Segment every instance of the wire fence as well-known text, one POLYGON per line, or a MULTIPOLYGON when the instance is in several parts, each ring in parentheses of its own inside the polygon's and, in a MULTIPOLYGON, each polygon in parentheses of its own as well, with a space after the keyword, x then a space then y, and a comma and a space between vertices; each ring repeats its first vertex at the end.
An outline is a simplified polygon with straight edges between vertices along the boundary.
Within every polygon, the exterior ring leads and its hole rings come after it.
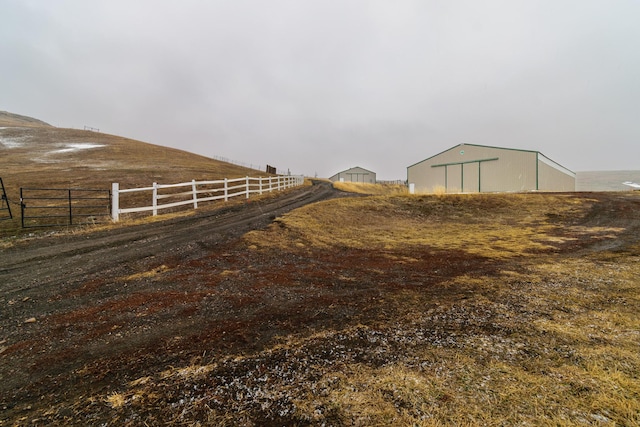
POLYGON ((288 170, 276 169, 278 168, 268 165, 264 166, 259 164, 255 164, 237 161, 235 160, 220 156, 215 156, 215 155, 210 158, 219 161, 232 164, 250 169, 281 175, 291 175, 291 172, 288 170))

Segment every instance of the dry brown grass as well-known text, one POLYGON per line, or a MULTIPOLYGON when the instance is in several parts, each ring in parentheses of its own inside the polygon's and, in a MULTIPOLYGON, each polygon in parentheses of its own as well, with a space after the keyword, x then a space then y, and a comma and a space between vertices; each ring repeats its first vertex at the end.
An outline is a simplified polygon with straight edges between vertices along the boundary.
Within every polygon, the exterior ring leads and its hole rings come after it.
MULTIPOLYGON (((0 175, 6 188, 14 220, 0 221, 0 233, 6 235, 20 233, 20 188, 85 188, 111 190, 111 183, 118 182, 122 188, 148 187, 154 182, 167 184, 200 180, 210 180, 251 176, 268 176, 268 174, 175 149, 150 144, 112 135, 88 131, 41 126, 28 127, 8 127, 0 130, 0 175), (93 148, 78 149, 74 151, 64 151, 79 144, 90 144, 93 148)), ((134 197, 151 197, 146 194, 134 197)))
MULTIPOLYGON (((443 292, 437 302, 420 290, 385 294, 385 305, 402 308, 398 316, 387 321, 282 337, 280 342, 257 353, 234 356, 208 364, 171 369, 132 384, 116 398, 111 395, 104 397, 112 406, 135 411, 140 405, 161 408, 168 403, 160 393, 177 393, 185 401, 177 408, 175 424, 199 421, 225 425, 253 425, 254 404, 285 424, 370 426, 521 425, 562 426, 640 424, 640 329, 639 310, 640 244, 629 242, 629 230, 615 220, 593 225, 589 218, 598 200, 567 195, 452 195, 373 197, 335 200, 312 205, 281 218, 268 230, 247 234, 247 245, 257 249, 307 253, 379 250, 411 272, 411 251, 425 245, 448 254, 466 253, 498 262, 498 274, 469 271, 438 283, 443 292), (572 256, 569 247, 581 248, 596 243, 613 248, 572 256), (135 396, 155 396, 137 401, 135 396), (216 398, 228 403, 216 405, 216 398)), ((359 280, 334 271, 336 278, 358 286, 359 280)))
MULTIPOLYGON (((579 241, 614 242, 630 231, 612 221, 597 226, 586 220, 597 200, 566 195, 515 194, 511 195, 465 195, 374 197, 324 202, 322 208, 311 206, 289 214, 272 227, 269 238, 256 239, 256 232, 246 237, 256 245, 267 242, 281 250, 303 247, 333 250, 337 248, 395 250, 423 246, 478 255, 493 259, 523 259, 504 270, 501 277, 458 276, 442 286, 472 286, 477 290, 474 302, 460 302, 462 308, 489 310, 497 317, 495 334, 473 334, 461 337, 453 347, 414 349, 408 358, 379 367, 350 364, 334 374, 338 379, 322 401, 339 409, 350 425, 545 425, 552 426, 595 425, 638 425, 640 421, 640 352, 639 284, 640 270, 640 247, 636 244, 621 252, 602 251, 589 256, 556 259, 553 252, 579 241), (502 297, 490 301, 481 296, 488 288, 502 297)), ((417 307, 410 322, 420 324, 426 315, 417 307)), ((309 407, 309 401, 300 403, 300 407, 309 407)))
POLYGON ((325 202, 324 210, 311 206, 301 209, 278 220, 272 227, 280 230, 273 240, 251 240, 251 234, 247 237, 256 245, 277 245, 285 251, 292 241, 301 246, 330 248, 336 246, 349 248, 394 250, 402 248, 425 247, 448 250, 461 249, 469 253, 493 258, 519 256, 538 251, 547 250, 587 233, 593 238, 604 239, 612 237, 623 230, 614 227, 596 226, 585 228, 579 225, 563 227, 567 233, 557 234, 558 222, 549 221, 550 217, 571 217, 579 214, 581 209, 586 209, 589 204, 564 195, 548 195, 543 198, 536 195, 514 194, 510 195, 473 195, 369 197, 325 202), (492 209, 488 216, 487 209, 492 209))
POLYGON ((407 194, 408 190, 406 186, 397 184, 373 184, 367 183, 345 182, 336 182, 332 185, 337 189, 344 191, 361 194, 374 195, 384 195, 407 194))

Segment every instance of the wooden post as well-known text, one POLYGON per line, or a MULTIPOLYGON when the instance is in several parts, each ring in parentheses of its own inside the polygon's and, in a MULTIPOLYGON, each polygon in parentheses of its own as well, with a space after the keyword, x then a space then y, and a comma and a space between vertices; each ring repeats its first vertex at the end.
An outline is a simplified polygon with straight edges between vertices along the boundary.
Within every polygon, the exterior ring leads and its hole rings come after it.
POLYGON ((194 209, 196 209, 198 208, 197 199, 197 191, 196 182, 194 178, 192 181, 192 187, 193 199, 194 209))
POLYGON ((249 178, 247 175, 246 180, 246 197, 248 200, 249 196, 249 178))
POLYGON ((72 209, 72 200, 71 189, 68 189, 68 199, 69 217, 69 225, 73 225, 72 209))
POLYGON ((114 222, 118 222, 119 220, 119 183, 112 183, 112 195, 111 193, 112 200, 112 204, 111 206, 112 210, 111 215, 113 223, 114 222))
POLYGON ((224 200, 225 202, 228 201, 228 178, 224 178, 224 200))
POLYGON ((153 216, 157 216, 157 200, 158 190, 158 186, 156 182, 154 182, 153 185, 152 198, 153 216))
POLYGON ((21 186, 20 191, 20 196, 21 216, 21 224, 22 228, 25 228, 25 211, 26 205, 24 202, 23 192, 23 188, 21 186))

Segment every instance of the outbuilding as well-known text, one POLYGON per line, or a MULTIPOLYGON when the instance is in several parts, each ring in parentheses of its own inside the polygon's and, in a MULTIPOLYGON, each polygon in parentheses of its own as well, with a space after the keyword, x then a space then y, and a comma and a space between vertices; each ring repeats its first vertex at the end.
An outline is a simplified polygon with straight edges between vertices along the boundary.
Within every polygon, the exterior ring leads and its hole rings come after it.
POLYGON ((461 144, 407 167, 407 176, 410 190, 421 193, 438 192, 456 193, 461 192, 508 192, 531 191, 575 191, 576 174, 537 151, 468 144, 461 144))
POLYGON ((338 173, 329 178, 333 182, 350 182, 369 183, 376 184, 376 173, 368 170, 361 167, 356 166, 348 169, 344 171, 338 173))

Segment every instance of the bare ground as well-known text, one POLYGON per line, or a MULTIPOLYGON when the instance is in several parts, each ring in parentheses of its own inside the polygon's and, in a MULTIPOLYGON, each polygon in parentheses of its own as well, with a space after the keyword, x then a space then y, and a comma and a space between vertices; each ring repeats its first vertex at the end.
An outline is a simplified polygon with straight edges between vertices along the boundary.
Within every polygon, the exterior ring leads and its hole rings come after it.
MULTIPOLYGON (((277 198, 168 221, 94 233, 31 240, 3 250, 1 260, 0 425, 194 425, 382 425, 392 421, 400 425, 411 419, 430 419, 418 409, 461 404, 455 391, 437 393, 421 406, 407 390, 379 382, 377 393, 397 411, 386 420, 327 403, 337 401, 336 392, 348 389, 353 402, 367 397, 365 384, 352 380, 368 370, 383 370, 397 363, 403 366, 406 382, 413 371, 436 376, 444 369, 437 357, 437 350, 472 347, 478 364, 501 360, 535 372, 539 358, 564 361, 577 357, 571 345, 558 339, 550 349, 530 339, 532 322, 572 310, 547 296, 576 286, 576 278, 564 280, 551 272, 530 282, 530 269, 539 264, 576 263, 596 255, 595 263, 605 270, 618 261, 621 269, 639 260, 640 200, 632 195, 610 194, 573 195, 581 203, 588 199, 589 208, 576 218, 566 214, 548 214, 559 243, 549 248, 506 259, 431 247, 401 249, 333 247, 331 251, 296 247, 289 251, 261 251, 240 238, 249 230, 264 228, 282 214, 305 204, 342 195, 323 182, 277 198), (615 239, 588 234, 573 235, 573 229, 589 227, 617 227, 615 239), (488 285, 484 279, 493 277, 509 287, 488 285)), ((618 289, 617 298, 602 305, 621 311, 638 301, 618 289)), ((618 420, 620 425, 633 425, 639 414, 608 414, 608 418, 596 412, 596 420, 618 420)), ((584 283, 585 293, 600 293, 593 283, 584 283)), ((547 407, 549 420, 562 410, 547 407)), ((576 425, 582 415, 573 415, 576 425)))
MULTIPOLYGON (((327 182, 295 190, 280 197, 257 201, 253 200, 198 215, 87 234, 82 233, 27 240, 2 251, 0 274, 2 293, 0 297, 2 334, 0 344, 2 360, 0 394, 3 416, 14 417, 13 409, 38 406, 46 395, 58 400, 101 387, 111 387, 139 373, 206 353, 203 347, 219 340, 219 334, 233 335, 243 322, 228 319, 220 320, 220 307, 228 313, 237 299, 250 298, 230 289, 227 294, 231 302, 221 300, 211 305, 205 303, 212 293, 206 291, 212 284, 200 283, 201 279, 186 275, 166 284, 159 284, 153 278, 154 273, 199 263, 211 257, 218 258, 217 265, 244 255, 234 252, 234 243, 247 231, 264 227, 278 216, 302 205, 345 194, 332 189, 327 182), (198 310, 199 305, 207 305, 206 310, 198 310), (210 318, 206 312, 216 313, 210 318)), ((246 343, 224 338, 221 350, 242 348, 246 343)), ((257 340, 251 347, 259 347, 257 340)))

